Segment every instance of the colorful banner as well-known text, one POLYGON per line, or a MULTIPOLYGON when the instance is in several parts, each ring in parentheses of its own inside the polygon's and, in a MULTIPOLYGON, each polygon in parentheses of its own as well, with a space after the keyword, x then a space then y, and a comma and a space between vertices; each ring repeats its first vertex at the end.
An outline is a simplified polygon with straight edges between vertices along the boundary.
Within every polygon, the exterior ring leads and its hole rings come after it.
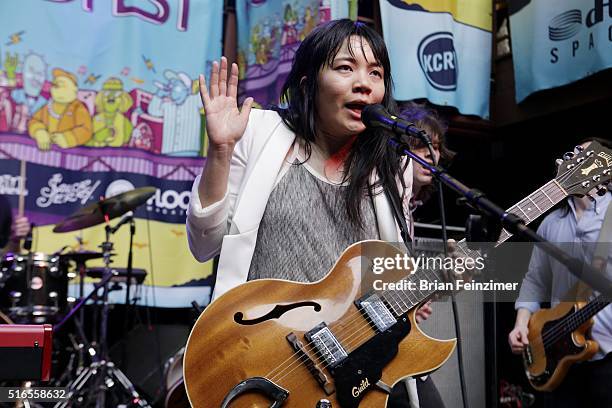
POLYGON ((381 17, 385 41, 389 51, 395 88, 395 97, 399 100, 408 100, 426 98, 434 104, 455 106, 462 114, 477 115, 484 118, 489 118, 489 106, 492 27, 491 0, 481 0, 466 2, 455 0, 423 0, 419 1, 397 0, 380 0, 381 17))
MULTIPOLYGON (((157 0, 153 2, 73 0, 24 0, 0 3, 0 194, 7 194, 16 210, 21 183, 20 160, 26 161, 25 200, 26 216, 36 224, 34 249, 49 254, 67 246, 74 250, 98 251, 105 234, 102 225, 63 234, 52 233, 54 225, 79 209, 97 201, 138 187, 155 186, 156 194, 135 211, 134 266, 149 272, 137 302, 151 306, 186 307, 194 300, 206 305, 210 297, 211 263, 201 265, 194 260, 188 249, 184 221, 192 182, 203 166, 205 124, 202 106, 197 90, 197 77, 221 56, 222 2, 215 0, 157 0)), ((111 238, 115 248, 114 267, 126 267, 130 228, 124 227, 111 238)), ((110 295, 123 301, 119 290, 110 295)), ((101 262, 93 261, 87 266, 101 266, 101 262)))
POLYGON ((348 0, 285 0, 281 1, 253 0, 236 0, 238 36, 239 94, 242 99, 248 96, 253 97, 257 106, 265 107, 271 104, 278 104, 282 86, 290 70, 294 55, 301 41, 319 24, 335 19, 348 17, 348 0))
POLYGON ((612 67, 612 2, 601 0, 559 0, 554 2, 541 0, 523 0, 517 3, 510 2, 510 26, 517 102, 521 101, 534 92, 567 84, 586 77, 604 69, 612 67))

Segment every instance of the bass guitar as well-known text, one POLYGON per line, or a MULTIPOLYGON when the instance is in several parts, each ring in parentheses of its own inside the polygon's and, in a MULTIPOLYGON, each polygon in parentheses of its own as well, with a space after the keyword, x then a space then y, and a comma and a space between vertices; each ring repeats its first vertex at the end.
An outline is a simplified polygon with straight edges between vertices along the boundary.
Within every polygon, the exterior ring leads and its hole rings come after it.
MULTIPOLYGON (((370 274, 375 257, 394 258, 404 254, 394 246, 380 241, 364 241, 351 246, 344 251, 328 275, 318 282, 304 284, 272 279, 250 281, 232 289, 211 303, 200 316, 189 337, 184 360, 184 377, 189 401, 193 407, 306 407, 325 406, 328 400, 334 408, 384 407, 393 385, 403 378, 430 372, 444 364, 455 349, 456 339, 442 340, 432 338, 423 333, 416 324, 415 315, 417 308, 435 294, 437 290, 370 291, 371 285, 362 279, 370 274)), ((568 158, 557 177, 508 210, 530 222, 571 194, 584 194, 600 183, 593 178, 599 170, 601 147, 594 143, 588 149, 568 158)), ((403 280, 447 281, 444 271, 422 271, 403 280)), ((454 249, 466 256, 479 256, 462 241, 454 249)), ((498 245, 510 238, 511 234, 504 230, 498 241, 498 245)))
POLYGON ((523 352, 523 361, 527 377, 532 386, 539 391, 552 391, 558 387, 565 377, 569 369, 574 363, 589 360, 597 353, 599 346, 596 341, 587 339, 587 334, 593 324, 593 316, 611 303, 605 300, 601 295, 589 302, 562 302, 553 308, 539 310, 530 317, 528 338, 530 343, 523 352))

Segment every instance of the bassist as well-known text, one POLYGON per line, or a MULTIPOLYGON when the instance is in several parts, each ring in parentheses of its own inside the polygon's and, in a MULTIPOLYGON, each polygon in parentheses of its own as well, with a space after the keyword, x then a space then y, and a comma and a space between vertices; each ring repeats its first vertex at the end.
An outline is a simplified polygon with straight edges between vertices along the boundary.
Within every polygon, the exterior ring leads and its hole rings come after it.
MULTIPOLYGON (((591 337, 599 343, 599 350, 590 361, 576 364, 571 367, 564 381, 547 397, 551 407, 612 406, 612 389, 609 382, 612 374, 612 305, 608 305, 595 316, 595 322, 591 331, 591 337)), ((538 301, 550 300, 553 306, 559 303, 571 288, 579 281, 556 261, 552 261, 543 251, 536 247, 533 252, 528 271, 523 281, 519 298, 515 305, 517 315, 514 329, 510 332, 508 340, 514 354, 521 354, 528 344, 528 325, 531 315, 541 307, 538 301)), ((608 191, 604 196, 590 196, 568 198, 565 206, 554 211, 545 218, 539 228, 538 233, 551 242, 568 243, 575 242, 583 246, 597 242, 607 209, 612 201, 612 194, 608 191)), ((607 140, 596 139, 603 145, 609 148, 612 144, 607 140)), ((610 256, 607 261, 607 270, 610 271, 610 256)), ((588 142, 582 145, 587 147, 588 142)))

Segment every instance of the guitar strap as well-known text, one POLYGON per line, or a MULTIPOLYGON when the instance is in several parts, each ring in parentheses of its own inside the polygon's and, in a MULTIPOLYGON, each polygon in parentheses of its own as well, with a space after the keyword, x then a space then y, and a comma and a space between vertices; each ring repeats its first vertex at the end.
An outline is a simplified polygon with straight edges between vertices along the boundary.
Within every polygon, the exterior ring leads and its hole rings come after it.
MULTIPOLYGON (((413 256, 413 243, 402 208, 402 202, 397 185, 394 180, 393 180, 384 187, 385 194, 391 206, 394 217, 400 229, 400 233, 409 254, 413 256)), ((402 381, 406 389, 408 397, 408 401, 410 408, 420 408, 420 403, 417 391, 416 378, 412 377, 408 377, 402 381)))
POLYGON ((612 245, 612 204, 609 204, 604 217, 593 259, 594 266, 599 269, 603 271, 603 269, 606 264, 607 258, 610 253, 610 248, 612 245), (601 263, 601 265, 597 265, 597 263, 601 263))
POLYGON ((394 180, 391 181, 384 186, 385 194, 390 204, 395 218, 400 230, 400 234, 403 240, 409 254, 412 254, 413 250, 412 239, 406 221, 406 219, 402 210, 401 200, 397 186, 394 180))

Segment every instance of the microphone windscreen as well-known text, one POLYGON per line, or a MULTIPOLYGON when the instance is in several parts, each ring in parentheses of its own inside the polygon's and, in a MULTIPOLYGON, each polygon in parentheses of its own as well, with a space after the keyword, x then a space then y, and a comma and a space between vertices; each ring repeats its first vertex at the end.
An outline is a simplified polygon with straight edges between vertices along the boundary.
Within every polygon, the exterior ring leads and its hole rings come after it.
POLYGON ((362 122, 367 126, 381 126, 380 118, 383 117, 388 116, 388 113, 382 104, 371 104, 366 106, 362 109, 361 118, 362 122))

